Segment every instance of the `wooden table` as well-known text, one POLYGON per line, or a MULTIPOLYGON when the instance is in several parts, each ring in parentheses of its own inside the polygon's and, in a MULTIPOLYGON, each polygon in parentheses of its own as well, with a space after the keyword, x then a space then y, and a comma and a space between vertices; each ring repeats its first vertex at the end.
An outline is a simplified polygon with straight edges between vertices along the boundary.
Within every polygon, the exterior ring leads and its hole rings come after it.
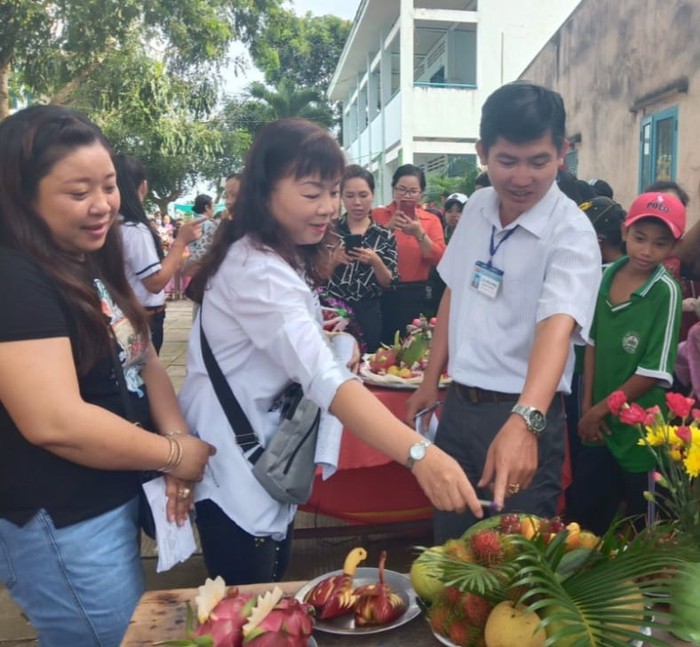
MULTIPOLYGON (((194 600, 196 589, 174 589, 166 591, 149 591, 143 595, 134 613, 126 635, 122 643, 122 647, 147 647, 158 641, 185 638, 186 603, 194 600)), ((313 634, 319 647, 329 646, 362 647, 421 647, 440 644, 431 632, 422 614, 401 627, 385 632, 360 636, 340 636, 317 631, 313 634)), ((258 584, 239 587, 240 591, 259 594, 271 589, 274 584, 258 584)), ((306 583, 302 582, 283 582, 278 584, 286 595, 293 595, 306 583)), ((662 639, 669 646, 688 646, 685 642, 677 640, 665 632, 655 631, 655 635, 662 639)))

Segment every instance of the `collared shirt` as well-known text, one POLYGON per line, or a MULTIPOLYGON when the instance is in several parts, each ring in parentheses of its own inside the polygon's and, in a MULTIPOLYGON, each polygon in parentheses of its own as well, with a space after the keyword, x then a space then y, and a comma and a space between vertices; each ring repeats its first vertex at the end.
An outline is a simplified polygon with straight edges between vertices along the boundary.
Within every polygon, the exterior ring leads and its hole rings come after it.
MULTIPOLYGON (((603 400, 635 374, 656 379, 660 382, 634 401, 646 409, 653 406, 665 407, 665 389, 673 385, 673 371, 677 353, 681 314, 681 292, 678 284, 663 266, 659 265, 644 285, 635 290, 628 301, 617 304, 610 303, 610 290, 616 274, 630 259, 625 255, 606 269, 602 280, 591 331, 591 343, 595 345, 596 357, 593 386, 594 403, 603 400)), ((654 466, 655 460, 645 447, 636 445, 640 435, 635 428, 622 423, 615 417, 608 415, 605 420, 613 434, 605 437, 607 446, 624 469, 631 472, 646 471, 654 466)))
POLYGON ((189 340, 186 378, 179 394, 179 401, 190 430, 217 447, 217 454, 211 457, 202 482, 197 485, 197 500, 212 499, 237 524, 250 534, 283 539, 297 507, 283 504, 271 498, 254 477, 249 463, 242 453, 214 391, 201 355, 200 336, 200 319, 214 356, 259 439, 266 444, 277 429, 280 415, 267 413, 276 396, 293 381, 300 383, 306 396, 327 411, 339 387, 354 376, 335 357, 322 331, 322 317, 318 300, 303 277, 271 249, 259 249, 246 237, 233 244, 219 269, 209 282, 189 340))
MULTIPOLYGON (((328 293, 337 298, 351 303, 381 296, 383 289, 378 282, 374 269, 371 265, 357 261, 351 263, 337 266, 327 286, 328 293)), ((392 282, 398 279, 396 241, 394 235, 387 229, 372 222, 362 238, 362 247, 373 249, 377 254, 392 275, 392 282)), ((338 233, 343 236, 351 233, 345 216, 338 221, 338 233)))
MULTIPOLYGON (((573 341, 584 343, 592 320, 601 273, 601 258, 596 234, 586 215, 553 184, 542 199, 505 228, 501 224, 499 214, 499 197, 491 187, 476 192, 467 203, 438 270, 451 291, 451 303, 448 338, 449 374, 459 383, 507 393, 521 393, 524 386, 537 323, 555 314, 565 314, 574 318, 577 323, 573 341), (507 235, 493 257, 493 265, 505 272, 496 298, 485 296, 471 286, 476 262, 488 262, 492 230, 496 246, 507 235)), ((572 349, 558 387, 558 391, 569 392, 574 359, 572 349)))
MULTIPOLYGON (((414 236, 406 234, 398 230, 393 230, 396 240, 398 256, 398 264, 399 282, 427 281, 432 267, 437 265, 442 257, 446 247, 442 225, 438 217, 416 205, 416 214, 426 235, 432 242, 430 254, 426 257, 421 250, 420 244, 414 236)), ((375 208, 372 213, 372 217, 377 224, 386 227, 396 210, 396 204, 392 203, 384 207, 375 208)))
POLYGON ((128 222, 121 222, 120 229, 122 238, 126 277, 134 292, 140 304, 147 307, 156 307, 165 304, 165 293, 164 289, 157 293, 150 292, 143 284, 143 279, 161 270, 161 262, 158 256, 152 235, 148 227, 142 223, 128 222))

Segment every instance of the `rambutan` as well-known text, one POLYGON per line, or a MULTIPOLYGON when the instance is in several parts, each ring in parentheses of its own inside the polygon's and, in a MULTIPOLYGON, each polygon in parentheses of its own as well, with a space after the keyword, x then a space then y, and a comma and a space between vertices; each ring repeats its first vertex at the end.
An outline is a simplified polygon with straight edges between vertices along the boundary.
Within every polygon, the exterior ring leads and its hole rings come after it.
POLYGON ((497 531, 491 530, 484 530, 474 534, 471 538, 471 548, 477 563, 488 566, 502 562, 504 557, 503 547, 501 541, 501 536, 497 531))
POLYGON ((474 563, 475 559, 472 551, 468 545, 464 540, 457 538, 459 539, 451 539, 446 542, 444 546, 444 553, 455 559, 457 559, 469 563, 474 563))
POLYGON ((491 611, 494 605, 485 598, 477 594, 467 593, 462 597, 462 605, 465 616, 473 625, 480 627, 484 627, 491 611))

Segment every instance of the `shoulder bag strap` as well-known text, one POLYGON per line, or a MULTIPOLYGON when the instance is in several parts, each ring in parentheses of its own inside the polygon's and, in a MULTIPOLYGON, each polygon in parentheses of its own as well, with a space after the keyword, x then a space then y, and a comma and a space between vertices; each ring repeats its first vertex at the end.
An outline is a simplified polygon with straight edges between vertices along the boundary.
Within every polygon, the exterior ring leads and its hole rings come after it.
POLYGON ((203 360, 218 399, 232 429, 236 436, 237 442, 244 453, 257 446, 257 450, 248 458, 250 463, 255 464, 263 450, 253 429, 248 419, 240 405, 213 354, 203 329, 202 320, 202 307, 200 304, 200 341, 203 360))

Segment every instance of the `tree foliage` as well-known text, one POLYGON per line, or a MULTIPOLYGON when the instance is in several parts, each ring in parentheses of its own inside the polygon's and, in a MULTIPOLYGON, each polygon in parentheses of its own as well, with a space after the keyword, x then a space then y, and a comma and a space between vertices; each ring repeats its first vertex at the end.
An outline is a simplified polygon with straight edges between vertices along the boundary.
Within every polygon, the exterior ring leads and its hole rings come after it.
POLYGON ((260 37, 251 42, 250 53, 255 63, 264 73, 266 83, 276 86, 284 79, 290 80, 302 87, 313 87, 325 92, 333 75, 351 28, 351 23, 336 16, 328 15, 315 18, 310 12, 300 18, 294 12, 281 9, 272 13, 260 37))
POLYGON ((320 93, 317 89, 308 87, 299 87, 292 79, 284 78, 277 85, 276 89, 271 89, 259 82, 255 82, 250 85, 249 92, 250 96, 261 104, 261 116, 267 121, 283 118, 299 117, 314 121, 320 125, 330 127, 333 122, 333 116, 329 107, 320 93))

